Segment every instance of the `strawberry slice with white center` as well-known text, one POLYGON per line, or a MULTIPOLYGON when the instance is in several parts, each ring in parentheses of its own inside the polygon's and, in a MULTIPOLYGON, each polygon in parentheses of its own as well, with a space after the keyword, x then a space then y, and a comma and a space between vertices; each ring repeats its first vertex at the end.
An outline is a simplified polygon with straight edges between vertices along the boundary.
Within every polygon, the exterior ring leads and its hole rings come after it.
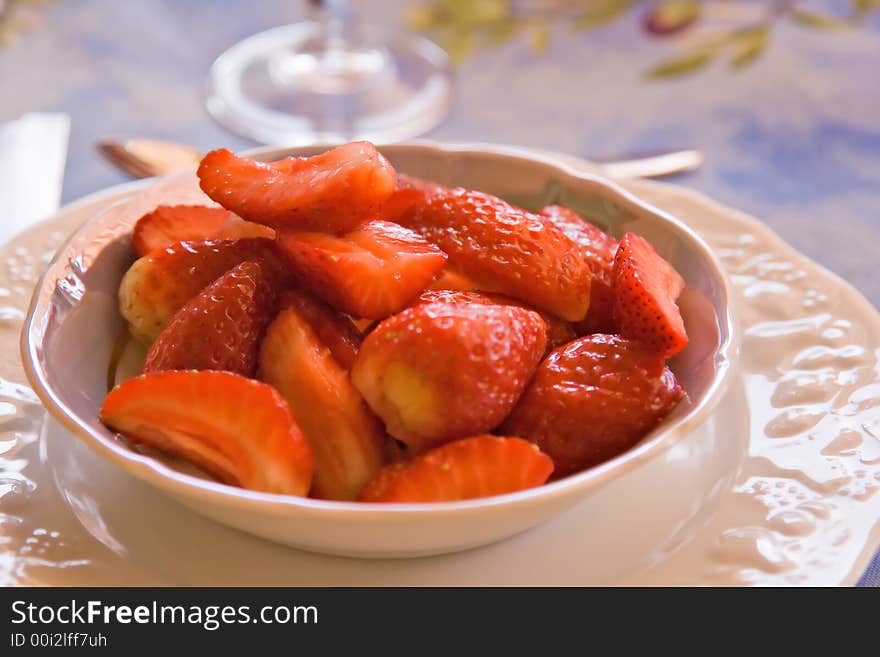
POLYGON ((150 348, 146 356, 143 371, 182 370, 224 370, 250 377, 255 375, 260 341, 274 311, 276 291, 274 278, 268 266, 260 261, 246 261, 233 268, 207 287, 178 311, 150 348))
POLYGON ((310 322, 296 306, 288 305, 269 326, 260 352, 260 377, 276 388, 289 403, 312 447, 315 463, 315 471, 312 495, 324 499, 353 500, 364 485, 382 466, 385 434, 381 423, 369 409, 350 381, 348 372, 334 357, 330 350, 318 337, 310 322))
POLYGON ((240 157, 225 149, 214 150, 204 157, 198 169, 201 189, 213 200, 245 219, 277 228, 320 231, 338 234, 351 230, 379 211, 396 188, 396 171, 370 142, 352 142, 311 157, 289 157, 275 162, 265 163, 240 157))
POLYGON ((245 260, 262 260, 283 280, 286 269, 278 256, 273 240, 256 238, 235 240, 212 240, 201 242, 181 242, 154 252, 135 261, 123 277, 119 289, 119 311, 128 322, 132 334, 145 344, 150 345, 168 324, 177 311, 219 277, 245 260))
POLYGON ((417 234, 396 224, 380 220, 372 220, 356 230, 339 237, 324 233, 280 231, 277 241, 289 261, 291 268, 305 287, 337 309, 359 318, 383 319, 407 307, 429 285, 446 263, 446 254, 417 234))
POLYGON ((257 491, 305 496, 309 490, 313 467, 311 450, 287 404, 271 386, 229 372, 207 371, 168 371, 144 375, 127 381, 113 389, 106 397, 100 411, 101 420, 107 427, 128 437, 132 442, 148 446, 181 458, 201 468, 224 483, 257 491))
POLYGON ((303 290, 293 289, 283 292, 279 302, 279 309, 295 308, 299 315, 308 322, 318 339, 329 348, 335 360, 346 369, 350 370, 356 359, 363 338, 361 333, 350 318, 340 313, 303 290))

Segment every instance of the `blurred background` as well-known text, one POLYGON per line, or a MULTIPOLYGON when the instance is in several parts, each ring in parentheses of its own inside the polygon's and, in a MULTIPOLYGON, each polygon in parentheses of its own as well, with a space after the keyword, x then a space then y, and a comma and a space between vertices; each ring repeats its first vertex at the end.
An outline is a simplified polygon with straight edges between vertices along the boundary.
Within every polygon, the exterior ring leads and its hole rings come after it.
MULTIPOLYGON (((599 0, 438 0, 434 1, 354 0, 347 9, 334 2, 332 8, 375 25, 428 36, 446 50, 453 60, 450 111, 423 138, 507 143, 560 151, 595 160, 612 160, 637 154, 696 147, 706 155, 701 169, 672 179, 765 221, 799 249, 858 286, 875 305, 880 305, 880 277, 874 275, 880 224, 880 0, 724 2, 599 0)), ((305 0, 57 0, 53 2, 0 0, 3 16, 0 28, 0 122, 34 111, 65 112, 72 121, 62 200, 69 201, 128 178, 96 155, 95 142, 102 138, 145 137, 179 141, 203 150, 223 146, 242 150, 256 144, 216 123, 205 109, 206 77, 214 59, 233 44, 263 30, 303 20, 312 7, 305 0)))

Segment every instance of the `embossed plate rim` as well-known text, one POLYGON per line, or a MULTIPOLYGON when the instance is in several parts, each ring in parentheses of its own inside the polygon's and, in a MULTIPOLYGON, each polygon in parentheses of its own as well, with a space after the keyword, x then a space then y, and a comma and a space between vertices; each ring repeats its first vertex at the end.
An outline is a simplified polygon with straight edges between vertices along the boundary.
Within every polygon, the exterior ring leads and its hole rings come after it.
MULTIPOLYGON (((873 325, 880 330, 880 316, 867 300, 852 286, 840 277, 805 256, 789 245, 771 229, 757 219, 714 200, 704 194, 677 185, 642 181, 618 181, 622 184, 642 189, 654 188, 665 193, 670 203, 680 197, 686 197, 693 200, 697 206, 705 206, 707 211, 719 214, 720 218, 738 222, 744 231, 759 234, 762 240, 768 240, 768 247, 805 265, 810 270, 826 276, 829 284, 844 288, 852 298, 859 298, 858 319, 870 319, 873 325)), ((833 581, 839 584, 853 584, 862 576, 864 569, 880 542, 880 520, 877 520, 868 536, 860 537, 858 556, 846 562, 844 575, 835 574, 833 581)), ((91 195, 62 209, 62 213, 85 207, 99 198, 106 198, 106 205, 121 200, 125 196, 119 192, 124 188, 134 191, 148 183, 136 182, 117 186, 91 195)), ((696 563, 687 562, 678 572, 688 582, 697 584, 703 581, 703 561, 708 558, 700 549, 696 563)), ((581 169, 595 170, 594 165, 569 155, 543 151, 544 156, 559 158, 581 169)), ((822 571, 829 567, 821 565, 808 567, 811 579, 821 577, 822 571)), ((820 532, 819 539, 828 542, 831 538, 828 531, 820 532)), ((53 486, 52 481, 46 480, 43 485, 53 486)), ((732 496, 734 492, 729 490, 725 495, 732 496)), ((43 572, 54 573, 55 568, 43 572)), ((812 457, 817 457, 817 452, 811 452, 812 457)), ((723 526, 732 526, 725 520, 723 526)), ((699 533, 707 532, 705 526, 699 533)), ((638 577, 632 584, 641 581, 638 577)), ((730 230, 737 230, 737 225, 730 230)))

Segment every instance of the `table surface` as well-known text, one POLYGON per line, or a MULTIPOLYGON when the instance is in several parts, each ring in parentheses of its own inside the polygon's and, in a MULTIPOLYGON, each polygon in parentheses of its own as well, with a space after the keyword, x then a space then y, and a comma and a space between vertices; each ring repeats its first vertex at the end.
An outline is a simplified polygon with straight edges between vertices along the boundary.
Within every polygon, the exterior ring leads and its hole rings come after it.
MULTIPOLYGON (((880 305, 880 276, 874 276, 880 224, 880 17, 876 15, 865 28, 844 32, 821 32, 783 23, 774 30, 770 48, 754 66, 735 73, 724 64, 689 77, 647 82, 642 72, 670 54, 669 43, 646 37, 632 19, 577 36, 558 28, 547 54, 535 57, 523 41, 476 54, 458 69, 452 112, 444 123, 426 136, 442 140, 480 140, 561 150, 593 159, 692 145, 704 150, 708 161, 698 173, 681 176, 678 181, 764 220, 793 245, 859 287, 875 306, 880 305)), ((251 145, 216 126, 203 109, 203 81, 212 59, 231 44, 259 30, 300 19, 304 3, 291 0, 128 0, 124 2, 64 0, 44 14, 45 26, 25 34, 15 47, 0 51, 0 75, 6 91, 0 98, 0 121, 34 110, 65 111, 72 116, 72 137, 64 194, 67 201, 125 179, 95 156, 93 144, 100 137, 138 135, 185 141, 205 149, 221 146, 241 148, 251 145)), ((371 0, 367 14, 373 22, 399 23, 405 2, 371 0)))
MULTIPOLYGON (((685 147, 701 148, 708 159, 701 170, 675 180, 763 220, 795 247, 857 286, 875 306, 880 306, 880 276, 875 276, 880 228, 880 19, 877 15, 862 29, 831 34, 780 23, 768 50, 755 65, 738 72, 721 65, 687 77, 648 82, 643 71, 670 54, 669 43, 645 37, 633 17, 595 31, 575 35, 558 28, 547 53, 535 56, 523 41, 473 55, 457 69, 453 108, 445 122, 425 136, 436 139, 499 142, 564 151, 597 160, 635 153, 685 147)), ((44 26, 25 34, 14 47, 0 51, 0 74, 5 92, 0 97, 0 122, 30 111, 63 111, 72 117, 71 141, 63 197, 66 202, 126 179, 98 158, 92 145, 101 137, 143 136, 188 142, 202 149, 253 146, 216 125, 203 109, 203 82, 213 58, 228 46, 257 31, 300 19, 304 3, 291 0, 128 0, 124 2, 66 0, 44 12, 44 26)), ((372 22, 398 24, 405 2, 372 0, 367 14, 372 22)))

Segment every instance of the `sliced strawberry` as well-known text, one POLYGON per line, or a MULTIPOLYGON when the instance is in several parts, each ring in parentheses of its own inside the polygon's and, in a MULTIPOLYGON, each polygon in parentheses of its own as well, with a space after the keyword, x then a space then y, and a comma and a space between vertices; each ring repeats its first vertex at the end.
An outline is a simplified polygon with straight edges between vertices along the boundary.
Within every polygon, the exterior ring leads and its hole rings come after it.
POLYGON ((293 305, 281 311, 268 329, 260 353, 260 377, 275 387, 289 403, 312 447, 315 464, 313 495, 321 498, 344 500, 354 499, 362 487, 383 466, 384 432, 380 422, 371 412, 349 380, 348 372, 338 363, 329 350, 319 339, 307 318, 293 305))
POLYGON ((444 291, 446 290, 469 291, 475 292, 480 290, 479 285, 473 280, 455 268, 447 264, 441 271, 437 278, 429 285, 428 290, 444 291))
POLYGON ((612 315, 613 296, 612 287, 612 274, 614 263, 614 256, 617 249, 617 240, 570 209, 555 205, 543 207, 540 213, 547 218, 568 237, 578 245, 582 256, 591 268, 592 278, 589 310, 584 319, 574 325, 580 335, 595 333, 612 333, 616 331, 612 315))
POLYGON ((576 333, 581 336, 597 333, 617 333, 618 329, 613 317, 614 294, 611 279, 607 277, 604 271, 593 277, 591 289, 591 298, 590 309, 583 320, 573 323, 576 333))
POLYGON ((375 215, 395 189, 396 175, 392 165, 368 142, 352 142, 312 157, 289 157, 269 164, 239 157, 224 149, 212 151, 205 156, 197 170, 201 188, 210 198, 245 219, 277 228, 327 232, 338 234, 351 231, 365 220, 375 215))
POLYGON ((313 468, 310 448, 287 404, 272 387, 228 372, 200 371, 169 371, 147 374, 127 381, 113 389, 106 397, 100 411, 101 421, 111 429, 124 435, 133 441, 182 458, 198 466, 224 483, 258 491, 304 496, 309 490, 313 468))
POLYGON ((272 229, 257 223, 249 222, 222 208, 202 206, 178 205, 174 206, 160 206, 140 218, 133 229, 132 244, 139 257, 182 241, 199 241, 213 239, 265 238, 274 239, 275 233, 272 229))
POLYGON ((280 231, 277 242, 289 260, 292 269, 304 286, 336 308, 358 318, 382 319, 406 307, 425 289, 445 264, 446 256, 442 251, 408 229, 386 221, 374 220, 339 238, 325 233, 280 231))
POLYGON ((289 307, 295 308, 302 318, 308 322, 319 340, 327 346, 338 363, 348 370, 353 366, 362 340, 362 334, 349 317, 340 313, 303 290, 296 289, 287 291, 282 295, 279 305, 281 309, 289 307))
POLYGON ((378 320, 367 319, 363 318, 352 318, 352 321, 355 327, 361 334, 362 338, 378 325, 378 320))
POLYGON ((570 321, 582 320, 588 308, 591 279, 590 267, 581 256, 579 248, 545 217, 525 211, 490 195, 458 188, 425 191, 414 189, 400 190, 385 206, 386 217, 414 230, 447 253, 451 264, 475 281, 483 289, 491 289, 522 300, 570 321))
POLYGON ((225 370, 249 377, 255 376, 259 344, 274 310, 276 280, 263 261, 247 261, 238 265, 220 277, 182 307, 158 337, 147 353, 143 369, 144 373, 166 370, 225 370))
POLYGON ((273 241, 264 239, 244 239, 240 240, 216 240, 201 242, 181 242, 143 257, 135 262, 122 279, 119 290, 119 310, 127 321, 133 335, 146 344, 151 344, 179 309, 220 276, 245 260, 260 259, 281 275, 283 268, 273 241))
POLYGON ((361 492, 359 499, 364 502, 413 503, 454 501, 506 494, 542 485, 553 471, 553 461, 534 444, 521 439, 481 435, 447 443, 409 461, 386 466, 361 492))
POLYGON ((411 189, 427 191, 440 191, 446 188, 438 183, 405 174, 399 173, 398 172, 396 190, 411 189))
POLYGON ((621 334, 629 338, 641 341, 661 351, 667 358, 680 352, 689 342, 679 309, 675 302, 685 286, 685 282, 676 270, 658 254, 646 240, 632 233, 627 233, 621 240, 615 259, 614 270, 614 300, 613 313, 615 322, 621 334))
POLYGON ((573 325, 569 322, 544 312, 539 311, 516 299, 499 294, 483 292, 464 291, 452 289, 441 290, 429 289, 421 294, 416 303, 431 303, 435 302, 456 303, 476 303, 484 305, 510 305, 525 308, 539 313, 544 321, 546 327, 547 345, 547 352, 573 340, 578 337, 573 325))
POLYGON ((636 444, 675 408, 684 395, 672 372, 665 366, 662 355, 644 344, 616 336, 597 334, 579 339, 555 350, 543 361, 511 414, 500 428, 502 433, 521 437, 536 443, 553 458, 558 476, 564 476, 606 461, 636 444))
POLYGON ((492 430, 508 415, 544 353, 546 340, 544 323, 538 313, 512 306, 436 302, 418 304, 381 322, 364 340, 351 373, 353 383, 383 421, 391 435, 407 444, 414 454, 437 444, 492 430))

